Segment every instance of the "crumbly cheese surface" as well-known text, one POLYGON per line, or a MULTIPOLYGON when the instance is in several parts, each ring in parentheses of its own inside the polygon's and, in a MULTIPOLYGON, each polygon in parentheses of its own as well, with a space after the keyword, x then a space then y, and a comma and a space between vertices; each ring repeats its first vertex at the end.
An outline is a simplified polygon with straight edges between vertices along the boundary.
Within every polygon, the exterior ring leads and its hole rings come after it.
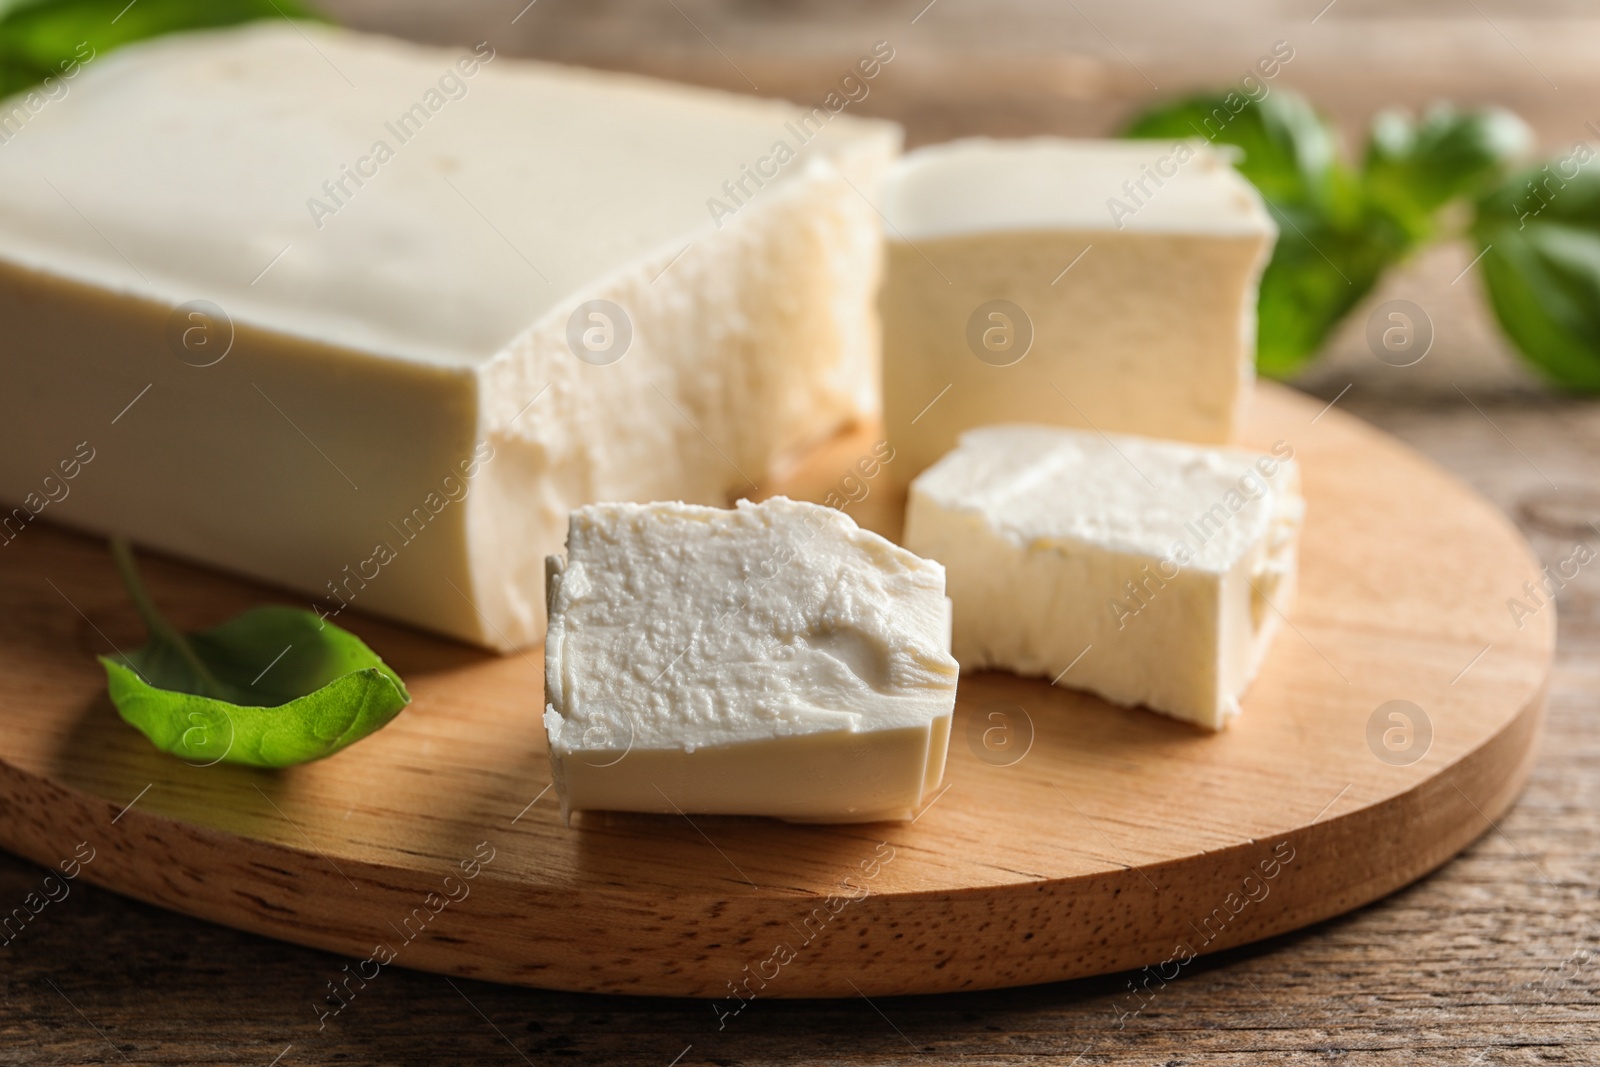
POLYGON ((1006 668, 1093 691, 1122 704, 1139 704, 1216 729, 1231 719, 1293 597, 1297 539, 1303 508, 1292 450, 1264 454, 1046 427, 1003 425, 967 432, 956 450, 918 477, 911 487, 905 542, 908 548, 945 563, 955 611, 953 648, 964 669, 1006 668))
POLYGON ((573 512, 565 561, 552 568, 545 719, 558 788, 569 809, 632 808, 758 814, 824 821, 906 816, 915 810, 925 788, 938 783, 958 669, 948 650, 948 613, 943 568, 860 528, 835 509, 779 498, 726 510, 675 503, 591 505, 573 512), (839 780, 834 768, 864 758, 874 766, 857 782, 839 780), (719 768, 732 760, 734 769, 690 774, 697 767, 719 768))
POLYGON ((1190 568, 1221 574, 1234 566, 1269 533, 1282 499, 1270 487, 1281 471, 1269 477, 1253 467, 1260 455, 1245 450, 1197 448, 1179 443, 1124 435, 1111 436, 1026 425, 1001 425, 967 432, 960 445, 918 489, 947 507, 982 515, 996 532, 1022 547, 1076 551, 1095 549, 1136 556, 1164 557, 1178 544, 1191 546, 1190 568))
POLYGON ((1019 141, 968 140, 916 150, 895 166, 884 195, 888 256, 883 290, 885 423, 898 457, 895 476, 909 478, 952 449, 963 430, 1001 422, 1052 424, 1219 444, 1233 439, 1253 382, 1257 285, 1276 232, 1259 196, 1223 158, 1202 145, 1150 141, 1108 142, 1039 138, 1019 141))
POLYGON ((571 508, 597 500, 677 499, 720 505, 806 446, 877 407, 879 219, 868 200, 899 143, 896 126, 793 105, 497 56, 490 47, 429 48, 322 26, 274 22, 163 37, 89 60, 39 109, 0 101, 0 315, 7 351, 0 363, 0 502, 38 512, 41 478, 79 450, 98 459, 50 508, 50 517, 292 588, 329 613, 366 610, 499 650, 534 644, 544 636, 543 559, 560 548, 571 508))

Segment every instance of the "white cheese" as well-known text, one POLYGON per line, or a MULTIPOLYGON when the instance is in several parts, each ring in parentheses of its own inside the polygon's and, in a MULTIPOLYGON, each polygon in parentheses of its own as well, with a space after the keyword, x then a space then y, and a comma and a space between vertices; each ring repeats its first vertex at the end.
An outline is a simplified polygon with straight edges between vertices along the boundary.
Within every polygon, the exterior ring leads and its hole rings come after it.
POLYGON ((567 557, 550 560, 545 715, 554 779, 564 811, 599 810, 764 815, 810 822, 857 822, 910 817, 941 781, 959 668, 949 652, 949 609, 942 568, 856 526, 837 509, 779 498, 726 510, 675 503, 591 505, 572 512, 567 557))
POLYGON ((954 610, 954 651, 964 670, 1002 668, 1092 691, 1120 704, 1141 705, 1217 730, 1239 713, 1239 697, 1253 678, 1294 595, 1297 539, 1303 508, 1292 448, 1281 444, 1269 455, 1048 427, 1012 425, 968 431, 956 449, 912 482, 904 543, 910 550, 945 563, 954 610))
POLYGON ((1119 142, 1039 139, 1017 141, 967 140, 917 150, 896 166, 883 196, 889 248, 881 305, 884 323, 884 412, 898 477, 909 478, 950 449, 962 430, 1002 421, 1089 427, 1210 443, 1231 440, 1253 381, 1256 288, 1276 231, 1257 194, 1223 159, 1202 145, 1141 141, 1119 142))
POLYGON ((169 36, 93 59, 40 110, 0 102, 0 314, 5 333, 0 388, 0 543, 20 536, 36 512, 294 588, 336 612, 347 604, 500 649, 536 642, 543 635, 542 559, 560 546, 569 508, 592 500, 678 498, 721 504, 800 446, 877 407, 877 330, 872 298, 881 252, 880 222, 868 201, 900 138, 894 125, 651 81, 495 57, 489 46, 443 50, 276 19, 244 28, 169 36), (85 441, 96 457, 65 495, 40 494, 40 482, 85 441), (190 316, 192 300, 211 301, 228 319, 190 316))

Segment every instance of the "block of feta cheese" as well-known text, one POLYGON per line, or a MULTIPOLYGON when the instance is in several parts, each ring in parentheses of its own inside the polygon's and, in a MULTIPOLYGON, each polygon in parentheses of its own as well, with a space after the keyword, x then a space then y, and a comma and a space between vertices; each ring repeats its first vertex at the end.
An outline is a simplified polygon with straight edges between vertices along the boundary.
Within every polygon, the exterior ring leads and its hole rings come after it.
POLYGON ((546 724, 554 780, 564 812, 592 810, 762 815, 807 822, 859 822, 910 817, 933 794, 943 774, 959 666, 949 652, 949 609, 942 567, 861 528, 837 509, 780 498, 727 510, 672 502, 596 504, 572 513, 566 556, 549 560, 550 630, 545 652, 546 724))
POLYGON ((1003 421, 1089 427, 1215 444, 1232 439, 1253 381, 1257 284, 1277 232, 1257 193, 1224 159, 1201 144, 1142 141, 1081 141, 1041 138, 1015 141, 965 140, 910 152, 892 171, 883 196, 889 248, 881 300, 884 335, 884 410, 889 438, 897 451, 896 478, 907 479, 945 454, 964 430, 1003 421))
POLYGON ((945 565, 954 609, 953 649, 964 670, 1004 669, 1095 692, 1121 705, 1140 705, 1217 730, 1240 712, 1239 698, 1252 680, 1293 597, 1302 502, 1292 448, 1282 441, 1268 454, 1032 425, 1004 425, 968 431, 956 449, 920 475, 911 485, 904 545, 945 565))
POLYGON ((723 504, 796 450, 878 406, 876 286, 882 225, 867 199, 899 146, 899 127, 845 114, 498 56, 492 46, 436 48, 277 19, 241 28, 173 35, 87 59, 39 106, 0 101, 0 542, 11 543, 39 517, 105 532, 294 589, 330 614, 363 609, 502 650, 537 642, 544 633, 543 558, 560 549, 570 507, 595 500, 672 498, 723 504))

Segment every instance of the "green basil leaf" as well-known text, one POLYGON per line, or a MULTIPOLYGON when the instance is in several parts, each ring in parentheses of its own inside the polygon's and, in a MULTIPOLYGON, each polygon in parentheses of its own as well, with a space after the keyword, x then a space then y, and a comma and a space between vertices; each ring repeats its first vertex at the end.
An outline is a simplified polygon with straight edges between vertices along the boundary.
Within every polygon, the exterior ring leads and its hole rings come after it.
POLYGON ((1581 145, 1585 152, 1517 175, 1480 201, 1472 233, 1486 251, 1479 263, 1486 291, 1499 324, 1512 341, 1553 383, 1572 390, 1600 392, 1600 171, 1587 168, 1595 151, 1581 145))
POLYGON ((1369 203, 1360 176, 1338 160, 1333 129, 1304 98, 1281 88, 1253 101, 1237 92, 1195 96, 1155 109, 1135 119, 1123 133, 1126 137, 1201 140, 1232 147, 1239 153, 1234 165, 1260 192, 1280 231, 1272 259, 1263 275, 1258 298, 1257 369, 1266 376, 1290 376, 1314 355, 1345 314, 1370 292, 1383 270, 1409 249, 1408 231, 1369 203))
POLYGON ((152 635, 149 643, 131 654, 99 657, 107 675, 110 697, 123 718, 142 732, 159 749, 198 764, 229 762, 261 767, 284 767, 326 757, 386 726, 411 699, 400 677, 357 637, 305 610, 279 606, 257 607, 211 629, 191 634, 180 633, 159 615, 140 584, 126 543, 115 541, 112 548, 131 594, 152 635))
POLYGON ((131 4, 126 0, 24 0, 0 5, 0 98, 53 77, 73 77, 82 65, 123 44, 176 31, 227 26, 266 18, 321 18, 299 0, 137 0, 131 4))
POLYGON ((1374 204, 1404 226, 1412 240, 1421 241, 1435 231, 1434 215, 1443 205, 1459 197, 1478 197, 1505 180, 1517 161, 1526 155, 1532 143, 1532 132, 1525 122, 1510 112, 1496 108, 1461 111, 1446 105, 1437 105, 1417 124, 1403 113, 1390 111, 1379 114, 1373 121, 1363 167, 1367 195, 1374 204))
POLYGON ((1391 227, 1338 226, 1311 209, 1287 208, 1272 211, 1280 231, 1273 257, 1262 276, 1258 300, 1257 369, 1263 375, 1280 378, 1292 375, 1313 357, 1346 314, 1371 292, 1383 270, 1403 253, 1391 227))

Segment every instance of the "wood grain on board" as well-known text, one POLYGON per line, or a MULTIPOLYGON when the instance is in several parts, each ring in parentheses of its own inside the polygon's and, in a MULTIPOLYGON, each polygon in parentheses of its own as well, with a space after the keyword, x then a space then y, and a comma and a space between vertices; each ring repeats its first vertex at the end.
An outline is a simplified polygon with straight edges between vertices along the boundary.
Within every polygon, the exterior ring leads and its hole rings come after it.
MULTIPOLYGON (((962 680, 945 791, 910 824, 810 828, 757 819, 585 813, 565 827, 548 792, 538 651, 500 658, 364 618, 350 624, 407 679, 416 701, 387 729, 331 759, 277 773, 232 766, 194 767, 153 750, 109 705, 93 653, 142 641, 139 624, 97 542, 42 526, 12 544, 0 570, 0 697, 9 726, 0 740, 0 845, 50 865, 81 839, 98 851, 83 877, 147 901, 259 933, 405 966, 558 989, 696 996, 867 996, 1013 986, 1154 964, 1291 930, 1375 899, 1441 864, 1508 807, 1528 772, 1555 634, 1549 611, 1517 628, 1504 604, 1538 568, 1512 524, 1463 485, 1383 434, 1278 386, 1261 389, 1246 441, 1288 441, 1302 465, 1307 501, 1300 597, 1233 729, 1212 736, 1145 711, 1118 709, 1040 681, 986 673, 962 680), (1377 709, 1393 699, 1415 702, 1432 730, 1424 755, 1405 766, 1379 758, 1368 727, 1377 709), (1015 760, 981 741, 994 713, 1030 742, 1015 760)), ((152 559, 145 568, 153 594, 185 629, 216 622, 269 593, 177 562, 152 559)), ((827 492, 869 446, 871 429, 830 446, 780 488, 800 497, 827 492)))

